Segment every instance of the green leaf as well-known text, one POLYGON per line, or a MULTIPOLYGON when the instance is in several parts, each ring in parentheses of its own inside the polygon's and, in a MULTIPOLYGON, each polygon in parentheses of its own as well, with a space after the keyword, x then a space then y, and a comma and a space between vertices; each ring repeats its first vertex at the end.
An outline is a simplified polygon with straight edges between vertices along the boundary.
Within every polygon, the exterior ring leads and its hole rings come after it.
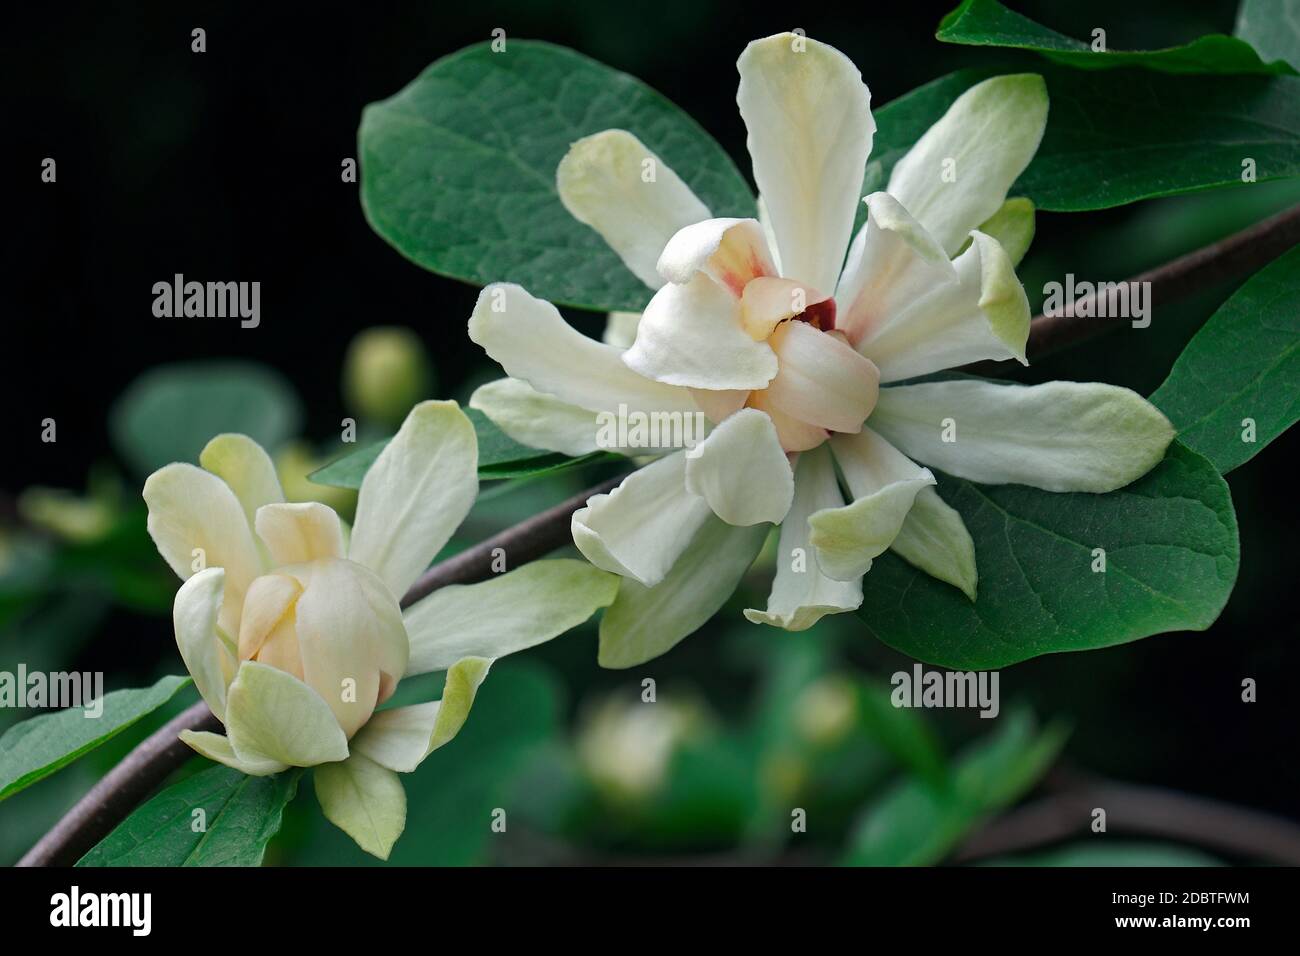
MULTIPOLYGON (((1011 190, 1011 195, 1028 197, 1043 211, 1078 211, 1108 208, 1144 199, 1242 184, 1243 159, 1254 159, 1258 181, 1300 176, 1300 78, 1287 76, 1178 76, 1134 69, 1087 72, 1043 65, 1038 71, 1046 80, 1050 102, 1048 125, 1037 155, 1011 190)), ((992 74, 988 71, 966 70, 944 76, 893 101, 874 113, 878 124, 872 159, 881 163, 882 182, 897 161, 965 89, 992 74)))
POLYGON ((85 707, 73 707, 31 718, 13 726, 0 739, 0 800, 50 775, 110 739, 164 704, 192 680, 187 676, 166 676, 149 688, 118 690, 105 695, 102 700, 102 713, 97 717, 88 716, 85 707))
POLYGON ((919 711, 892 705, 889 686, 872 681, 858 695, 861 722, 866 735, 880 743, 897 760, 919 778, 934 785, 942 785, 948 772, 945 755, 928 723, 919 711))
POLYGON ((1166 380, 1150 398, 1177 427, 1180 441, 1211 460, 1223 474, 1243 464, 1300 419, 1300 249, 1298 245, 1248 280, 1217 310, 1183 350, 1166 380), (1253 441, 1243 441, 1247 419, 1253 422, 1253 441))
POLYGON ((576 221, 561 204, 555 186, 556 168, 572 142, 605 129, 620 128, 634 133, 693 189, 715 216, 754 216, 756 207, 749 186, 721 147, 684 112, 636 79, 565 48, 539 42, 511 39, 505 52, 493 53, 489 43, 472 46, 435 62, 401 92, 364 110, 359 136, 362 171, 362 204, 372 228, 406 257, 432 271, 479 285, 497 281, 517 282, 542 299, 588 309, 641 311, 652 294, 590 228, 576 221))
POLYGON ((1137 66, 1170 73, 1273 74, 1295 74, 1295 70, 1283 60, 1265 64, 1251 44, 1242 39, 1216 34, 1202 36, 1191 42, 1177 47, 1137 51, 1106 50, 1095 53, 1090 44, 1058 33, 1004 6, 996 0, 965 0, 962 4, 943 18, 936 34, 941 41, 970 45, 1019 48, 1038 52, 1052 60, 1082 69, 1102 69, 1125 66, 1137 66))
POLYGON ((978 861, 978 866, 1049 867, 1186 867, 1223 866, 1221 861, 1198 850, 1175 845, 1155 843, 1124 843, 1116 845, 1079 844, 1036 854, 978 861))
POLYGON ((943 498, 959 511, 974 541, 979 579, 977 601, 918 570, 889 551, 874 562, 859 615, 881 641, 920 660, 958 669, 998 668, 1044 654, 1106 647, 1168 631, 1205 629, 1218 617, 1237 577, 1240 554, 1236 519, 1227 485, 1209 461, 1175 442, 1159 465, 1140 480, 1110 494, 1052 493, 1017 485, 986 486, 943 475, 938 488, 943 498), (1105 550, 1105 572, 1093 572, 1097 547, 1105 550))
POLYGON ((140 807, 79 861, 76 866, 260 866, 268 841, 279 831, 284 807, 295 797, 300 771, 292 770, 269 777, 252 777, 227 767, 213 766, 171 786, 140 807))
POLYGON ((212 437, 226 431, 246 434, 270 451, 297 434, 303 417, 300 399, 285 379, 276 370, 258 363, 229 361, 173 364, 152 368, 131 383, 110 411, 109 427, 116 451, 141 476, 174 461, 197 463, 200 451, 212 437))
POLYGON ((892 788, 869 809, 853 837, 845 864, 865 866, 915 866, 933 864, 943 859, 968 833, 993 814, 1014 802, 1034 785, 1056 757, 1065 738, 1065 729, 1057 724, 1038 734, 1031 715, 1023 710, 1007 714, 998 729, 963 752, 956 761, 947 786, 939 787, 915 778, 907 779, 892 788))
POLYGON ((1266 59, 1284 60, 1293 67, 1300 69, 1300 0, 1240 0, 1234 34, 1251 45, 1266 59))
MULTIPOLYGON (((618 456, 609 453, 597 452, 575 458, 523 445, 510 438, 478 409, 466 408, 464 412, 474 425, 478 440, 479 461, 478 474, 481 480, 490 480, 539 476, 609 460, 617 460, 618 456)), ((359 490, 366 473, 390 440, 385 439, 341 458, 312 473, 309 477, 315 483, 359 490)))

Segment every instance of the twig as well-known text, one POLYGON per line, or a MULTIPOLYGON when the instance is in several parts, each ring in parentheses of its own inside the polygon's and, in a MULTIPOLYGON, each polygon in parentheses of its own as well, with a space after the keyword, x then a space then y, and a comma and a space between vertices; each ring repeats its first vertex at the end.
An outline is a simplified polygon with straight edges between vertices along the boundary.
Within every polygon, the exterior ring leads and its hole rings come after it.
MULTIPOLYGON (((1126 282, 1150 282, 1151 306, 1167 304, 1194 294, 1225 280, 1256 271, 1300 242, 1300 205, 1296 205, 1254 225, 1136 276, 1126 282)), ((1095 317, 1076 315, 1084 302, 1095 303, 1094 293, 1069 303, 1060 315, 1039 315, 1032 320, 1026 354, 1033 361, 1129 323, 1131 318, 1121 316, 1095 317)), ((1018 366, 1014 361, 973 363, 963 370, 984 374, 1004 374, 1018 366)))
POLYGON ((1105 809, 1107 832, 1161 837, 1216 850, 1253 862, 1300 866, 1300 827, 1289 821, 1264 813, 1166 789, 1090 780, 1081 785, 1027 805, 993 821, 964 844, 953 857, 953 862, 965 862, 1038 848, 1085 833, 1092 841, 1106 838, 1090 832, 1093 808, 1105 809))
MULTIPOLYGON (((220 723, 202 700, 178 715, 132 750, 129 755, 107 774, 15 865, 20 866, 70 866, 98 843, 173 771, 195 754, 177 738, 182 730, 220 730, 220 723)), ((404 608, 445 585, 481 581, 491 576, 494 549, 503 548, 511 565, 518 566, 553 551, 569 541, 569 518, 591 496, 609 491, 625 477, 621 475, 593 487, 429 568, 400 601, 404 608)))

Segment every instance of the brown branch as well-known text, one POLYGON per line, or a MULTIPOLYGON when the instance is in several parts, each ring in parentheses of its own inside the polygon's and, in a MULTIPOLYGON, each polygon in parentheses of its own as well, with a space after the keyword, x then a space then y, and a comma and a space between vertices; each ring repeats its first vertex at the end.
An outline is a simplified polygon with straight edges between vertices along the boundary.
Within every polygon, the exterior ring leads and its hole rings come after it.
MULTIPOLYGON (((177 738, 182 729, 218 731, 222 726, 202 700, 178 715, 132 750, 125 759, 107 774, 15 865, 20 866, 70 866, 112 831, 140 802, 195 753, 177 738)), ((621 475, 593 487, 429 568, 415 583, 400 602, 404 609, 440 587, 484 580, 492 575, 493 552, 501 547, 510 566, 518 566, 553 551, 569 542, 569 518, 591 496, 611 490, 625 477, 621 475)))
POLYGON ((1222 852, 1253 862, 1300 866, 1300 826, 1272 815, 1166 789, 1088 780, 1081 784, 1008 813, 972 836, 955 854, 952 862, 966 862, 1038 848, 1081 835, 1096 841, 1106 837, 1091 833, 1093 808, 1105 809, 1107 833, 1121 833, 1163 838, 1222 852))
MULTIPOLYGON (((1300 205, 1296 205, 1254 225, 1157 267, 1140 273, 1126 282, 1150 282, 1152 307, 1180 300, 1226 280, 1255 272, 1300 242, 1300 205)), ((1069 304, 1060 315, 1038 315, 1031 323, 1026 355, 1033 361, 1106 332, 1125 326, 1132 320, 1127 317, 1093 317, 1076 315, 1083 303, 1096 303, 1096 293, 1080 298, 1069 304)), ((990 362, 968 365, 963 370, 984 374, 1006 374, 1019 366, 1014 361, 990 362)))

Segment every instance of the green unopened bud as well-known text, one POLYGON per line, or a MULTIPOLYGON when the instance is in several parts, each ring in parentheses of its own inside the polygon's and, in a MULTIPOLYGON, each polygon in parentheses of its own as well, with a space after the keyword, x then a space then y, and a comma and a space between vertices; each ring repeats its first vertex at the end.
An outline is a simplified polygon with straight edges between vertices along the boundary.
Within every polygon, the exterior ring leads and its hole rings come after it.
POLYGON ((423 343, 411 330, 400 327, 376 327, 364 331, 354 337, 347 350, 344 367, 344 392, 348 407, 363 417, 387 425, 399 423, 412 406, 428 394, 432 385, 431 371, 423 343))

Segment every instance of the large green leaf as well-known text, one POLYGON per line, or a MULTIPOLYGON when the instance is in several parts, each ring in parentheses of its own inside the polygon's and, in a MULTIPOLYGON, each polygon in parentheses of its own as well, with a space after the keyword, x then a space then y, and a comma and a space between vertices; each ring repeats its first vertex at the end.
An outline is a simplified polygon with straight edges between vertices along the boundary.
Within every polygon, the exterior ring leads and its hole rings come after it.
POLYGON ((1251 278, 1224 303, 1195 335, 1175 363, 1168 378, 1150 398, 1176 425, 1182 442, 1211 460, 1223 474, 1249 460, 1300 418, 1300 247, 1295 247, 1251 278), (1249 436, 1246 420, 1254 422, 1253 441, 1242 440, 1249 436))
POLYGON ((567 49, 539 42, 510 39, 506 52, 494 53, 488 43, 472 46, 435 62, 401 92, 364 110, 360 132, 363 207, 373 228, 404 255, 432 271, 480 285, 496 281, 515 281, 545 300, 599 310, 641 310, 651 291, 634 277, 594 231, 574 220, 561 204, 555 187, 555 169, 572 142, 610 127, 630 130, 673 169, 717 216, 754 216, 753 194, 728 156, 688 115, 638 80, 567 49))
POLYGON ((1284 60, 1266 64, 1250 43, 1242 39, 1216 34, 1202 36, 1191 42, 1177 47, 1138 51, 1105 50, 1095 53, 1090 44, 1056 32, 1004 6, 996 0, 965 0, 962 4, 944 17, 936 33, 937 39, 958 44, 1018 48, 1038 52, 1057 62, 1084 69, 1102 69, 1123 66, 1138 66, 1171 73, 1278 74, 1295 74, 1295 70, 1284 60))
POLYGON ((939 862, 976 826, 1023 795, 1050 766, 1065 739, 1065 729, 1058 724, 1038 733, 1028 711, 1014 711, 1001 718, 1002 724, 992 735, 977 742, 959 756, 945 787, 910 777, 892 788, 868 810, 851 841, 845 864, 869 866, 917 866, 939 862))
POLYGON ((876 560, 869 574, 859 615, 882 642, 924 661, 962 669, 998 668, 1047 653, 1101 648, 1168 631, 1205 629, 1216 619, 1231 592, 1239 567, 1237 522, 1226 483, 1208 460, 1175 442, 1162 463, 1133 484, 1109 494, 1051 493, 1017 485, 986 486, 943 475, 938 488, 943 498, 960 512, 974 541, 979 579, 977 601, 923 573, 889 551, 876 560), (1105 572, 1093 572, 1096 548, 1105 550, 1105 572))
POLYGON ((227 767, 213 766, 171 786, 137 809, 78 862, 77 866, 260 866, 268 841, 279 831, 284 807, 293 799, 301 771, 293 770, 269 777, 252 777, 227 767))
MULTIPOLYGON (((1149 198, 1242 184, 1243 160, 1253 158, 1258 182, 1300 175, 1300 78, 1287 76, 1179 76, 1143 70, 1081 71, 1043 64, 1037 71, 1045 77, 1050 100, 1048 125, 1038 153, 1010 193, 1029 197, 1043 211, 1079 211, 1106 208, 1149 198)), ((869 172, 871 181, 884 183, 893 165, 966 88, 992 74, 988 71, 967 70, 943 76, 887 104, 875 114, 878 126, 869 172)))
POLYGON ((73 707, 28 719, 11 727, 0 739, 0 800, 48 776, 89 751, 99 746, 170 700, 178 690, 190 683, 189 676, 166 676, 149 688, 120 690, 103 695, 101 714, 97 717, 87 716, 85 708, 73 707))
POLYGON ((1300 0, 1240 0, 1234 34, 1250 44, 1265 58, 1285 60, 1293 67, 1300 69, 1300 0))
MULTIPOLYGON (((478 409, 466 408, 465 412, 475 427, 478 443, 478 477, 483 480, 532 477, 617 458, 611 454, 598 452, 574 458, 524 445, 512 439, 478 409)), ((347 488, 359 489, 366 473, 388 443, 388 438, 346 455, 314 472, 308 477, 315 483, 347 488)))
POLYGON ((178 363, 150 369, 131 383, 112 408, 109 424, 116 451, 142 476, 171 462, 196 462, 203 447, 215 434, 240 431, 270 450, 297 434, 302 420, 301 402, 294 390, 276 370, 262 364, 237 361, 178 363))

